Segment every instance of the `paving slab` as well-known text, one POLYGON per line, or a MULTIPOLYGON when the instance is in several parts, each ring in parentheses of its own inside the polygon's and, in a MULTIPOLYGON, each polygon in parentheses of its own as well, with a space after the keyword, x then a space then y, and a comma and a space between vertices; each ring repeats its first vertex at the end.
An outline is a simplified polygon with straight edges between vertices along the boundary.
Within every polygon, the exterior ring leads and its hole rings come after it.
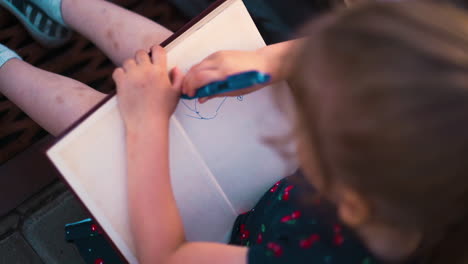
POLYGON ((51 184, 50 184, 40 192, 34 195, 27 200, 16 208, 17 212, 22 215, 27 215, 33 213, 46 204, 53 201, 59 196, 67 191, 68 187, 60 180, 58 180, 51 184))
POLYGON ((54 200, 24 220, 23 229, 23 233, 25 238, 45 263, 50 264, 82 264, 84 263, 75 247, 65 241, 64 226, 68 223, 82 220, 89 217, 75 197, 68 191, 58 196, 54 200))
POLYGON ((44 264, 39 257, 21 235, 20 233, 16 232, 6 238, 0 242, 0 264, 44 264))

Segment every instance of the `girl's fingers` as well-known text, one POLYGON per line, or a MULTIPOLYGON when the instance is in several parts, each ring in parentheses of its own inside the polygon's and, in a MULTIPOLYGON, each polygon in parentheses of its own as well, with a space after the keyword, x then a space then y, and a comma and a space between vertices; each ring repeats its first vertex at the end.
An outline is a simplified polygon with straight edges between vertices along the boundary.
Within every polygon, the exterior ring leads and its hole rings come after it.
POLYGON ((215 96, 208 96, 210 97, 206 97, 200 98, 198 100, 201 105, 202 104, 213 98, 217 97, 215 96))
POLYGON ((165 68, 167 64, 166 51, 161 46, 157 45, 156 45, 152 47, 152 63, 157 66, 159 66, 165 68))
POLYGON ((205 70, 215 70, 219 68, 219 65, 215 63, 211 60, 205 60, 191 67, 187 74, 199 72, 205 70))
MULTIPOLYGON (((186 72, 186 76, 189 76, 196 75, 198 72, 206 70, 215 70, 219 67, 217 66, 219 65, 213 64, 212 60, 211 60, 206 59, 201 62, 191 67, 187 73, 186 72)), ((187 93, 186 89, 187 89, 184 85, 182 88, 182 92, 185 93, 187 93)))
POLYGON ((215 95, 201 98, 197 99, 200 101, 198 102, 202 104, 212 99, 216 98, 220 98, 230 96, 238 96, 236 95, 221 94, 217 94, 219 95, 215 95))
POLYGON ((135 60, 131 59, 127 59, 126 62, 125 60, 122 67, 125 72, 129 72, 128 71, 136 66, 136 64, 135 60))
POLYGON ((112 76, 114 81, 117 83, 121 82, 120 81, 123 77, 125 73, 123 69, 122 68, 118 68, 116 69, 115 69, 112 76))
POLYGON ((200 98, 198 99, 199 103, 204 103, 214 98, 221 97, 233 97, 245 95, 255 91, 262 87, 260 86, 255 86, 251 87, 235 91, 219 94, 207 97, 200 98))
POLYGON ((181 87, 184 79, 184 75, 182 71, 177 67, 174 67, 171 71, 170 73, 170 77, 172 85, 173 88, 178 91, 181 92, 181 87))
POLYGON ((135 59, 138 65, 139 64, 146 64, 151 62, 149 56, 147 52, 143 50, 139 50, 136 52, 135 59))
POLYGON ((184 78, 183 87, 183 92, 189 96, 194 96, 196 92, 196 90, 203 86, 215 81, 223 80, 223 76, 221 72, 217 70, 204 70, 199 72, 191 74, 190 76, 188 75, 184 78))
POLYGON ((157 45, 155 45, 151 47, 151 60, 153 64, 156 64, 158 56, 158 54, 157 45))

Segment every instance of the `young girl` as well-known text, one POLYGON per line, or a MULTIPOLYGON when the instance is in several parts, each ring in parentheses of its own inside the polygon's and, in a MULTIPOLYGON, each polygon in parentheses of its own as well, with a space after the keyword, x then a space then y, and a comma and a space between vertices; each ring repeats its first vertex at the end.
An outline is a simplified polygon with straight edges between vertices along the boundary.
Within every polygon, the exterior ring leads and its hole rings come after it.
MULTIPOLYGON (((186 242, 170 184, 168 168, 168 120, 174 109, 181 91, 182 75, 176 75, 171 83, 166 71, 164 50, 153 47, 152 59, 143 51, 138 52, 134 60, 122 61, 139 48, 146 49, 169 33, 151 22, 135 16, 106 2, 91 0, 63 0, 62 7, 64 24, 78 30, 100 45, 121 68, 115 71, 120 108, 126 124, 129 177, 129 196, 133 231, 141 263, 362 263, 389 262, 462 263, 466 246, 466 208, 468 184, 465 179, 467 149, 465 135, 467 88, 465 83, 468 36, 465 25, 468 18, 456 10, 436 5, 417 3, 393 3, 364 5, 322 18, 307 31, 312 37, 303 47, 293 66, 294 79, 293 90, 297 128, 294 134, 299 143, 299 155, 306 176, 324 198, 312 197, 306 207, 300 201, 316 192, 288 179, 275 184, 251 211, 239 217, 233 229, 231 245, 186 242), (149 133, 154 134, 152 138, 143 137, 149 133), (133 28, 145 29, 137 32, 133 28)), ((61 131, 91 105, 102 97, 83 85, 66 78, 43 72, 17 59, 6 49, 0 55, 0 90, 16 100, 55 134, 61 131)), ((272 66, 247 59, 233 66, 240 68, 245 63, 272 66)), ((194 92, 190 86, 184 86, 184 93, 194 92)))
POLYGON ((466 179, 468 150, 468 84, 467 80, 468 46, 467 15, 449 7, 415 1, 404 3, 378 3, 366 4, 330 15, 309 26, 310 39, 303 47, 294 64, 292 89, 295 105, 296 126, 294 135, 299 144, 299 155, 306 177, 317 189, 324 199, 314 198, 308 207, 300 209, 299 192, 305 192, 300 185, 290 184, 287 179, 278 183, 269 190, 253 210, 239 217, 233 229, 231 245, 186 242, 180 217, 173 197, 168 168, 168 121, 181 94, 180 81, 171 83, 165 68, 165 54, 162 48, 154 46, 152 59, 144 52, 137 52, 136 58, 115 71, 114 78, 117 84, 120 108, 126 124, 127 138, 130 209, 140 263, 365 263, 384 262, 407 263, 464 263, 467 254, 468 216, 468 183, 466 179))

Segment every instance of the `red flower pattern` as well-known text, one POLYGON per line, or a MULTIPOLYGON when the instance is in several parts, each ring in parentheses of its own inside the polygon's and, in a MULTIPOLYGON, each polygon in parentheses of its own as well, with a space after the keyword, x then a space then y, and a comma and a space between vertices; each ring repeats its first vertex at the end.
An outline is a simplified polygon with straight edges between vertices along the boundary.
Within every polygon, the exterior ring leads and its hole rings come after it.
POLYGON ((278 189, 281 182, 282 181, 279 181, 276 183, 275 184, 270 190, 270 192, 274 193, 278 189))
POLYGON ((333 240, 334 245, 339 246, 340 246, 344 243, 344 239, 343 235, 339 234, 335 234, 333 240))
POLYGON ((296 220, 300 218, 301 216, 302 215, 300 211, 294 211, 291 215, 287 215, 282 218, 281 217, 281 222, 284 223, 292 223, 293 220, 296 220))
POLYGON ((309 237, 300 241, 299 246, 304 249, 307 249, 311 247, 317 242, 320 240, 320 236, 318 234, 314 234, 309 237))
POLYGON ((259 235, 258 233, 257 239, 256 243, 257 241, 257 244, 261 244, 263 241, 263 236, 261 232, 259 235))
POLYGON ((272 252, 275 257, 280 257, 283 253, 283 249, 279 244, 271 242, 270 241, 267 245, 267 248, 272 252))
POLYGON ((93 232, 97 232, 95 233, 101 234, 103 233, 100 227, 96 224, 91 224, 91 231, 93 232))
POLYGON ((248 239, 250 237, 250 233, 249 231, 245 229, 245 224, 241 224, 243 225, 240 225, 240 238, 243 240, 248 239))
POLYGON ((294 185, 290 185, 286 187, 283 194, 282 199, 283 200, 287 201, 287 199, 288 201, 290 196, 290 192, 294 187, 294 185))
POLYGON ((341 246, 344 242, 344 236, 342 234, 342 227, 340 225, 336 224, 333 226, 334 234, 335 232, 333 239, 333 244, 336 246, 341 246))

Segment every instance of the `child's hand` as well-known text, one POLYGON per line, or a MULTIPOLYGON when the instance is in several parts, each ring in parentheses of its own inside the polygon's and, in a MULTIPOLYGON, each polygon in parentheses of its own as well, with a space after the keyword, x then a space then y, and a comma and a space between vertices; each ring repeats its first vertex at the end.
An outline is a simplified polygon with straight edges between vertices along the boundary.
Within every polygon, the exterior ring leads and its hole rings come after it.
POLYGON ((152 49, 152 58, 144 51, 138 51, 134 59, 127 60, 121 68, 117 68, 112 75, 117 85, 117 92, 120 111, 127 128, 140 124, 151 122, 156 118, 160 118, 168 120, 174 111, 180 96, 180 89, 183 78, 182 73, 176 68, 171 72, 172 78, 172 83, 166 68, 166 52, 161 46, 154 46, 152 49))
MULTIPOLYGON (((226 79, 230 75, 246 71, 255 70, 274 75, 272 64, 268 64, 267 58, 259 51, 221 51, 213 54, 204 59, 204 60, 190 69, 185 76, 182 87, 182 93, 186 94, 190 96, 194 96, 197 89, 209 83, 226 79)), ((258 85, 249 88, 217 95, 213 97, 236 96, 246 94, 255 91, 267 85, 258 85)), ((200 98, 199 102, 204 102, 212 97, 207 98, 200 98)))

